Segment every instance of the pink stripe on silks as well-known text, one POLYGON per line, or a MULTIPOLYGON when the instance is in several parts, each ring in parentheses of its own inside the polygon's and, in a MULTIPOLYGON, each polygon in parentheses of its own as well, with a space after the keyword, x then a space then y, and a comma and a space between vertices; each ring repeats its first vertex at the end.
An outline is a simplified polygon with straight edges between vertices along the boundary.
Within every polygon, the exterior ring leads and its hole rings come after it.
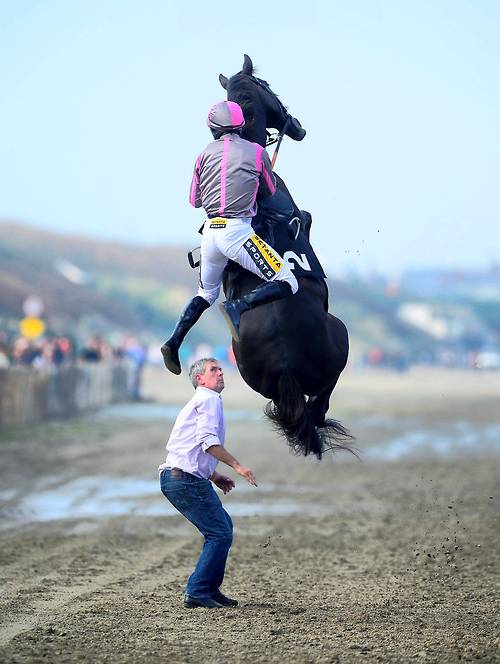
POLYGON ((244 119, 241 108, 239 105, 234 102, 230 101, 226 103, 229 108, 231 117, 231 122, 233 127, 237 127, 241 125, 244 121, 244 119))
POLYGON ((225 134, 223 141, 223 153, 221 163, 221 168, 220 173, 221 183, 220 185, 221 189, 219 214, 223 214, 225 209, 226 201, 226 184, 227 162, 229 147, 229 136, 225 134))
POLYGON ((267 185, 271 193, 274 194, 276 190, 274 183, 269 175, 268 171, 263 167, 262 154, 264 149, 261 145, 257 145, 256 154, 256 168, 258 172, 263 174, 267 185))
MULTIPOLYGON (((256 143, 256 150, 255 161, 256 169, 259 174, 262 172, 262 159, 261 155, 264 148, 260 145, 256 143)), ((252 208, 254 206, 258 191, 259 185, 259 178, 257 180, 254 193, 252 197, 252 208)))
POLYGON ((190 204, 195 207, 196 197, 196 193, 197 181, 199 174, 199 169, 201 154, 196 161, 195 170, 192 181, 191 185, 190 198, 190 204))
POLYGON ((197 176, 195 172, 193 175, 191 186, 190 195, 190 203, 193 207, 195 206, 196 196, 196 189, 197 185, 196 180, 197 176))
POLYGON ((276 192, 276 187, 274 183, 267 170, 263 168, 263 174, 267 185, 272 195, 276 192))
POLYGON ((263 149, 264 149, 261 145, 257 144, 256 147, 256 168, 259 173, 261 172, 262 168, 262 157, 261 157, 263 149))

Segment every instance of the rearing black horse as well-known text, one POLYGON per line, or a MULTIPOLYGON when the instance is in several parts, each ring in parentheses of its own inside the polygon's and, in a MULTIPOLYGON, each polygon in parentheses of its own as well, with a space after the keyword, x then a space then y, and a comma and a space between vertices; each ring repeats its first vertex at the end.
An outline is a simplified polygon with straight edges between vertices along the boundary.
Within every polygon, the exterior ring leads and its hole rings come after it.
MULTIPOLYGON (((338 420, 326 419, 331 394, 347 361, 349 344, 347 330, 342 321, 327 312, 328 290, 324 279, 299 278, 299 290, 297 294, 273 303, 262 305, 245 313, 241 318, 239 342, 232 342, 239 370, 246 383, 253 389, 271 400, 264 411, 295 452, 307 455, 313 453, 320 459, 326 449, 343 449, 354 452, 347 442, 352 437, 338 420)), ((219 80, 226 91, 228 100, 237 102, 243 109, 245 120, 242 137, 266 147, 267 128, 274 128, 295 140, 302 140, 306 133, 298 121, 290 116, 287 110, 265 81, 254 76, 252 60, 245 54, 242 71, 230 78, 220 75, 219 80)), ((244 271, 234 272, 227 270, 224 276, 224 291, 228 299, 241 297, 253 289, 260 281, 256 276, 244 271)), ((293 201, 283 181, 277 177, 279 191, 283 192, 293 207, 293 215, 301 220, 302 231, 308 235, 308 226, 304 217, 293 201)), ((263 214, 259 213, 253 222, 262 223, 263 214)))

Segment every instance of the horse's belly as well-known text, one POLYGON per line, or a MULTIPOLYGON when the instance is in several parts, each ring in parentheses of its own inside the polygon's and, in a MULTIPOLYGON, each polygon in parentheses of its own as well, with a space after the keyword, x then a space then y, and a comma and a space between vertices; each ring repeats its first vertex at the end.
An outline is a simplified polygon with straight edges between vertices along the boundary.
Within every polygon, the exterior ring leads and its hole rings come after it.
POLYGON ((265 322, 256 331, 254 325, 243 334, 243 326, 240 343, 235 345, 235 354, 240 372, 247 385, 267 398, 276 398, 279 378, 286 371, 292 372, 306 395, 317 395, 336 381, 345 364, 347 357, 333 346, 324 325, 304 325, 299 329, 292 326, 282 329, 276 334, 270 335, 265 322))

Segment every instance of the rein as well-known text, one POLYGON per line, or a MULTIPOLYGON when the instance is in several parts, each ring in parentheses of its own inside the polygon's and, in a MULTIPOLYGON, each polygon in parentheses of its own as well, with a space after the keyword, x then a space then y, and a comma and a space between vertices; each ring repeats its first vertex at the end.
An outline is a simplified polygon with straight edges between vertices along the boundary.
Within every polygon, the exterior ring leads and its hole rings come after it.
POLYGON ((290 116, 288 115, 283 129, 278 134, 276 141, 272 141, 277 143, 272 159, 271 164, 272 162, 272 168, 274 169, 280 147, 287 128, 290 121, 290 116))

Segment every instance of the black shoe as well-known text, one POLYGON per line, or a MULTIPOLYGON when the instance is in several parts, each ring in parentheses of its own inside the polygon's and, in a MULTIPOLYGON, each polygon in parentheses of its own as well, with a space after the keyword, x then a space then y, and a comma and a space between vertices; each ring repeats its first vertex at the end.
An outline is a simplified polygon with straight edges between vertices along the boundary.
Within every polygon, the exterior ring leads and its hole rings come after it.
POLYGON ((235 599, 229 598, 219 591, 212 593, 212 598, 218 603, 224 606, 229 607, 234 607, 238 606, 238 601, 235 599))
POLYGON ((168 341, 160 347, 161 352, 163 356, 164 363, 167 369, 176 375, 179 375, 181 372, 181 368, 177 349, 171 349, 168 341))
POLYGON ((177 375, 181 374, 181 367, 178 355, 179 349, 186 335, 195 324, 206 309, 210 307, 209 302, 199 295, 190 300, 182 313, 170 338, 162 345, 161 350, 165 365, 171 372, 177 375))
POLYGON ((224 608, 224 606, 210 597, 194 597, 188 594, 185 594, 184 601, 184 608, 195 608, 199 607, 208 608, 224 608))

